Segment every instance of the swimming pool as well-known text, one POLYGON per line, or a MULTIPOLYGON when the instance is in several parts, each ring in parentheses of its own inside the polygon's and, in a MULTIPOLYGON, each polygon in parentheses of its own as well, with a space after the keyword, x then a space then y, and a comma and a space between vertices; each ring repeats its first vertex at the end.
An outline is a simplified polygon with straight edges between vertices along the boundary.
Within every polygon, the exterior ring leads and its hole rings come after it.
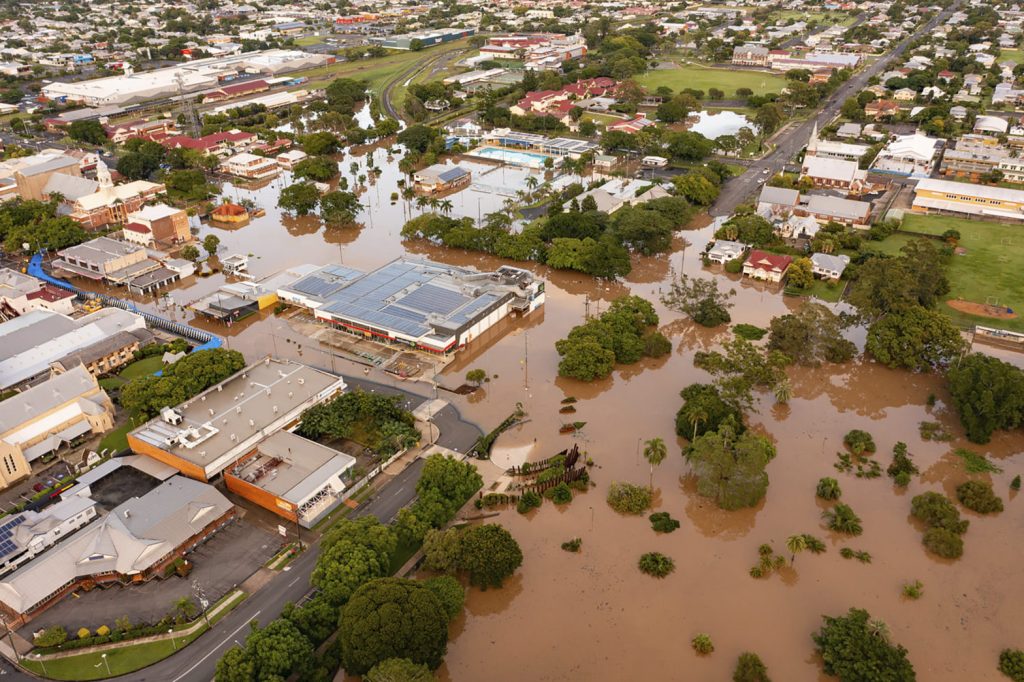
POLYGON ((541 153, 486 146, 477 148, 466 154, 470 156, 498 161, 511 165, 521 166, 538 169, 544 167, 545 160, 552 157, 541 153))

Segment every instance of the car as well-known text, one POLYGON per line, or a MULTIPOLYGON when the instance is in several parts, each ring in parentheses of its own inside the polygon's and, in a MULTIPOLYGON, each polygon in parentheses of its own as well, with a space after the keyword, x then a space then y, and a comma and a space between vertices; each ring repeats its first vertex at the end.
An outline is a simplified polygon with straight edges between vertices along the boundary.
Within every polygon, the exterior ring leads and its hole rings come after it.
POLYGON ((32 487, 32 488, 35 492, 39 492, 43 491, 46 487, 43 483, 39 482, 36 482, 32 487))
POLYGON ((771 169, 767 168, 765 168, 762 172, 763 175, 768 175, 771 171, 771 169))

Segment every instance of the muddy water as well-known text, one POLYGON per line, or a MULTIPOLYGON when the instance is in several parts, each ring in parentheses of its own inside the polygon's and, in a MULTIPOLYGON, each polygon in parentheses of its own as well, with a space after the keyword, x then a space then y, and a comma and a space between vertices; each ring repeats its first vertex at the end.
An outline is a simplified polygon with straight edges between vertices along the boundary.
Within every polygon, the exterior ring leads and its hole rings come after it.
MULTIPOLYGON (((454 626, 442 677, 449 680, 514 680, 727 679, 740 651, 757 651, 776 680, 823 680, 810 637, 824 613, 839 614, 854 605, 889 623, 894 639, 908 647, 920 680, 997 680, 996 661, 1001 647, 1024 645, 1024 584, 1019 579, 1017 542, 1022 529, 1021 500, 1009 499, 1005 513, 984 519, 965 511, 971 521, 964 558, 949 563, 927 556, 920 542, 921 530, 909 520, 910 497, 928 488, 949 493, 967 477, 946 444, 921 441, 916 427, 921 420, 941 421, 960 435, 939 379, 890 371, 865 361, 816 370, 790 369, 794 399, 785 407, 764 399, 749 422, 775 440, 779 455, 768 467, 771 482, 766 500, 754 509, 724 513, 697 495, 673 428, 681 388, 707 377, 692 365, 693 354, 723 342, 728 332, 702 329, 657 305, 664 329, 675 345, 671 356, 617 369, 610 378, 589 385, 558 378, 554 341, 621 295, 634 292, 654 301, 675 271, 702 272, 697 254, 710 237, 711 226, 683 233, 671 255, 639 260, 626 281, 599 284, 584 276, 528 265, 549 282, 546 306, 529 318, 507 321, 457 358, 442 380, 454 387, 468 369, 482 367, 493 377, 480 394, 450 398, 465 415, 488 430, 523 402, 531 421, 498 440, 495 459, 505 462, 544 458, 577 440, 595 461, 595 488, 561 510, 548 503, 525 518, 509 510, 499 517, 523 546, 524 566, 503 590, 470 591, 465 614, 454 626), (873 433, 884 469, 895 441, 905 441, 923 473, 905 492, 897 492, 887 478, 861 480, 832 468, 843 434, 854 427, 873 433), (608 484, 618 479, 647 484, 650 469, 638 453, 641 440, 662 436, 670 446, 670 456, 654 473, 658 508, 683 521, 672 535, 656 536, 644 518, 618 516, 603 501, 608 484), (824 530, 813 488, 821 476, 837 476, 844 498, 863 519, 864 535, 850 540, 824 530), (786 536, 810 532, 828 541, 827 554, 798 556, 794 567, 758 581, 748 576, 760 543, 770 543, 783 555, 786 536), (676 559, 676 572, 661 581, 641 574, 635 564, 641 553, 657 550, 676 559), (698 631, 710 634, 717 648, 713 656, 697 658, 687 644, 698 631), (922 580, 925 597, 912 603, 899 596, 903 582, 922 580), (870 566, 839 557, 842 545, 872 553, 870 566), (588 423, 576 436, 558 435, 559 424, 573 419, 588 423), (558 545, 577 535, 584 540, 580 555, 563 552, 558 545), (561 399, 576 396, 576 415, 558 415, 561 399), (935 408, 925 407, 931 393, 939 397, 935 408)), ((399 241, 401 225, 417 208, 391 199, 399 174, 385 146, 339 159, 344 173, 354 159, 365 169, 368 156, 385 172, 364 191, 360 227, 326 230, 313 218, 283 218, 276 207, 276 192, 289 181, 287 174, 259 191, 225 188, 228 198, 253 198, 268 214, 237 230, 203 227, 222 239, 221 254, 250 252, 253 274, 268 275, 293 264, 338 262, 369 269, 407 252, 449 263, 491 269, 503 260, 399 241)), ((327 366, 327 355, 266 311, 228 329, 202 322, 252 358, 271 352, 327 366)), ((722 283, 737 289, 733 320, 762 325, 800 304, 768 287, 714 273, 722 283)), ((1021 437, 1001 435, 983 450, 1000 460, 1005 472, 990 477, 1004 499, 1010 479, 1020 470, 1021 437)), ((468 192, 454 198, 455 214, 499 209, 504 196, 468 192)), ((224 281, 217 275, 183 283, 170 294, 179 304, 213 290, 224 281)), ((338 370, 363 371, 338 359, 338 370)))

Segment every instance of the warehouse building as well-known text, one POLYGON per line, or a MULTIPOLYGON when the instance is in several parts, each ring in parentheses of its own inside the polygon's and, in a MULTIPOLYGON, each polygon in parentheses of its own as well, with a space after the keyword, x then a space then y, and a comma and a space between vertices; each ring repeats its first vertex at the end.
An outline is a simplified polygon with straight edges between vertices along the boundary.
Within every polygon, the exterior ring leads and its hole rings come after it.
POLYGON ((400 258, 368 274, 339 266, 327 266, 279 290, 281 299, 312 308, 316 318, 348 332, 388 343, 398 343, 434 353, 449 353, 461 348, 512 313, 527 314, 544 304, 544 283, 525 270, 508 266, 489 273, 431 262, 400 258))
POLYGON ((310 528, 344 501, 340 495, 347 489, 342 477, 355 465, 355 459, 351 456, 286 431, 279 431, 261 442, 235 465, 225 472, 225 482, 228 489, 242 497, 306 528, 310 528))
POLYGON ((128 443, 133 452, 150 457, 173 467, 185 475, 201 481, 210 481, 250 452, 266 438, 295 424, 306 409, 329 399, 345 389, 344 379, 295 362, 268 358, 250 366, 176 407, 164 409, 161 415, 128 434, 128 443))
POLYGON ((1003 219, 1024 220, 1024 191, 999 187, 930 179, 922 179, 917 184, 912 207, 913 211, 921 213, 946 213, 1003 219))
POLYGON ((410 50, 415 41, 422 48, 430 47, 457 40, 473 35, 476 31, 470 27, 460 29, 440 29, 415 32, 404 34, 399 34, 369 38, 371 43, 386 48, 402 50, 410 50))
POLYGON ((123 75, 81 81, 48 83, 41 89, 41 95, 51 100, 81 103, 91 107, 122 106, 177 96, 181 92, 191 93, 220 87, 222 83, 249 75, 273 76, 282 73, 321 66, 334 62, 334 56, 319 55, 297 50, 274 49, 226 56, 199 59, 171 67, 135 73, 129 67, 123 75))

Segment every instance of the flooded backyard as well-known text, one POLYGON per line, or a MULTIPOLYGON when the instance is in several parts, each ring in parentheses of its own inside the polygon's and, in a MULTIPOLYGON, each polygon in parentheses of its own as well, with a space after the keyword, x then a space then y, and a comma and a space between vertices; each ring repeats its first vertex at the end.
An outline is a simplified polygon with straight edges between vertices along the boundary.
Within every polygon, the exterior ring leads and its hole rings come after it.
MULTIPOLYGON (((697 254, 711 237, 711 226, 681 233, 671 254, 637 260, 625 281, 599 282, 585 275, 520 263, 548 281, 546 305, 528 317, 502 322, 459 355, 437 379, 454 389, 468 370, 482 367, 493 379, 473 396, 444 395, 469 419, 489 431, 523 402, 529 421, 497 439, 494 460, 504 466, 547 457, 577 442, 596 463, 591 475, 597 485, 561 509, 549 502, 525 517, 506 509, 498 518, 523 546, 524 565, 502 590, 469 590, 466 612, 454 623, 442 680, 511 680, 728 679, 740 651, 758 652, 774 680, 823 680, 810 636, 825 614, 838 615, 859 606, 888 623, 894 641, 905 646, 921 680, 995 680, 999 650, 1024 643, 1024 590, 1015 543, 1024 527, 1019 501, 1009 497, 1006 512, 986 518, 964 510, 970 522, 963 558, 951 563, 925 554, 920 529, 910 519, 910 498, 926 489, 949 493, 968 476, 950 449, 966 445, 939 378, 889 370, 865 361, 817 369, 789 368, 793 397, 786 407, 765 395, 748 423, 773 438, 779 455, 767 466, 771 482, 766 499, 754 509, 726 512, 697 495, 673 427, 681 389, 708 376, 693 366, 693 356, 730 338, 727 328, 707 331, 658 304, 659 293, 680 269, 692 276, 705 271, 697 254), (674 353, 617 369, 610 378, 589 384, 558 378, 554 341, 626 293, 654 301, 674 353), (859 479, 832 468, 844 434, 855 427, 872 432, 883 469, 897 440, 905 442, 922 473, 903 491, 895 489, 889 478, 859 479), (656 437, 669 444, 669 457, 654 472, 657 511, 668 511, 683 524, 674 534, 656 535, 645 517, 620 517, 604 501, 613 480, 647 484, 650 468, 640 454, 641 441, 656 437), (863 519, 864 535, 850 539, 825 530, 814 486, 823 475, 838 478, 846 501, 863 519), (807 532, 827 540, 828 553, 799 555, 793 567, 756 581, 747 574, 764 542, 787 556, 786 537, 807 532), (642 552, 659 551, 675 559, 676 572, 661 580, 643 575, 635 565, 642 552), (577 397, 575 419, 587 424, 577 435, 559 435, 561 399, 577 397), (940 421, 959 438, 950 443, 923 442, 917 431, 920 421, 940 421), (688 642, 697 632, 709 633, 716 647, 712 656, 697 657, 688 642), (871 565, 840 558, 842 545, 872 553, 871 565), (900 597, 903 583, 922 581, 925 595, 916 602, 900 597), (559 544, 578 535, 584 541, 579 555, 562 551, 559 544)), ((288 172, 256 191, 224 186, 226 200, 252 199, 268 213, 237 229, 203 226, 198 237, 213 233, 221 239, 220 255, 251 254, 249 270, 258 279, 293 265, 338 263, 370 270, 406 253, 488 271, 507 261, 400 240, 401 225, 420 210, 414 203, 390 198, 398 189, 397 155, 378 145, 338 157, 350 184, 372 164, 383 171, 361 194, 360 226, 326 229, 316 217, 292 218, 276 208, 277 193, 291 181, 288 172)), ((199 319, 180 307, 215 290, 226 281, 217 275, 187 279, 169 292, 175 304, 162 312, 217 333, 249 359, 272 353, 344 372, 362 374, 362 367, 334 357, 269 309, 229 327, 199 319)), ((524 187, 531 170, 459 162, 474 172, 473 186, 450 197, 453 217, 477 217, 502 209, 510 188, 524 187)), ((737 291, 732 320, 761 326, 801 304, 766 285, 730 280, 737 291)), ((988 476, 1002 498, 1019 467, 1022 436, 1001 434, 977 450, 989 453, 1005 471, 988 476)), ((863 332, 851 336, 862 347, 863 332)))

